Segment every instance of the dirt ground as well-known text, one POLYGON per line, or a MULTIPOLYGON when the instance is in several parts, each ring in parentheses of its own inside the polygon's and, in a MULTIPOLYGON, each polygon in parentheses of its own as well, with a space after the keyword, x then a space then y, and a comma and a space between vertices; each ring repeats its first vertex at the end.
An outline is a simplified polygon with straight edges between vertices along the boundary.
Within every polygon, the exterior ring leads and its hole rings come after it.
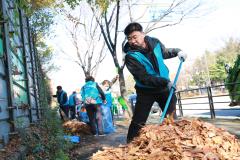
POLYGON ((121 144, 126 144, 126 137, 129 124, 130 123, 123 119, 117 119, 115 122, 116 131, 113 133, 103 136, 95 136, 97 137, 90 135, 81 137, 81 141, 79 144, 75 145, 73 149, 71 151, 70 156, 71 160, 88 160, 93 154, 94 153, 103 148, 101 147, 116 147, 120 145, 121 144))

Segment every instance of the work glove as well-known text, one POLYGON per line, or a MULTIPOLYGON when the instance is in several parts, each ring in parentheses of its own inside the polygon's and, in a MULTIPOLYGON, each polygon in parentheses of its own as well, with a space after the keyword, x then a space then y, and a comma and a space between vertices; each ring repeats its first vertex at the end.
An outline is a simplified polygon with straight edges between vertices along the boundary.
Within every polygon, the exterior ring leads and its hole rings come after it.
POLYGON ((183 62, 186 60, 187 56, 187 54, 182 51, 180 51, 179 53, 178 51, 178 56, 181 61, 182 58, 183 62))

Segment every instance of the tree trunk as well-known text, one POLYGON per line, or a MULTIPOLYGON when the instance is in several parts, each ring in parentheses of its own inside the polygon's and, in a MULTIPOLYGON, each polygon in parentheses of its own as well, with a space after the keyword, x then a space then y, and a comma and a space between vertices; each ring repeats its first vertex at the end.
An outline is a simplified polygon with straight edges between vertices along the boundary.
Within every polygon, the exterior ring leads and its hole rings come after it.
POLYGON ((119 76, 119 80, 120 92, 121 95, 127 103, 128 108, 127 113, 128 111, 128 116, 127 118, 131 119, 130 118, 132 117, 133 113, 132 108, 129 102, 128 101, 127 97, 126 97, 127 95, 125 81, 124 76, 123 69, 119 69, 118 72, 119 76))

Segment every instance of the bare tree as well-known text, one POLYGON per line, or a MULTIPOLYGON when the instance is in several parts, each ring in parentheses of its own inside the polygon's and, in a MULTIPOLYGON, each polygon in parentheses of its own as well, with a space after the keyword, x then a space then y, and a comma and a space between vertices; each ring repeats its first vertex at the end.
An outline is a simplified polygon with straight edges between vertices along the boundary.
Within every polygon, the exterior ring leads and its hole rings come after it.
MULTIPOLYGON (((120 5, 120 1, 118 0, 116 2, 113 6, 108 6, 108 10, 101 10, 100 14, 102 15, 101 17, 95 16, 100 27, 105 41, 110 52, 112 56, 115 66, 118 70, 120 85, 120 91, 122 96, 125 96, 126 92, 125 82, 123 73, 124 63, 124 62, 120 65, 116 48, 117 44, 118 28, 120 19, 119 15, 121 6, 127 5, 130 21, 141 21, 141 19, 143 19, 147 12, 148 8, 152 3, 147 2, 149 3, 145 4, 147 5, 143 11, 138 17, 134 17, 132 9, 137 7, 134 7, 143 1, 140 2, 139 0, 135 1, 128 0, 124 1, 121 1, 122 5, 120 5), (111 32, 109 28, 111 25, 115 25, 115 29, 111 32)), ((165 27, 178 24, 188 15, 189 15, 200 6, 200 2, 197 3, 190 7, 186 8, 186 4, 188 0, 173 0, 169 5, 164 11, 163 14, 159 15, 152 21, 147 22, 148 24, 145 31, 147 33, 159 28, 165 27), (159 25, 161 21, 162 21, 170 15, 173 15, 174 13, 176 18, 167 24, 162 25, 159 25)), ((93 11, 95 11, 99 8, 95 5, 91 5, 93 11)), ((123 45, 125 41, 121 44, 123 45)))
POLYGON ((128 11, 130 20, 132 22, 134 21, 147 24, 144 33, 148 33, 152 31, 157 29, 176 25, 180 23, 185 19, 189 18, 198 17, 202 15, 200 14, 204 14, 209 10, 205 10, 205 12, 198 12, 201 8, 202 4, 202 0, 190 1, 192 0, 174 0, 166 2, 160 2, 155 0, 147 1, 131 0, 127 0, 128 11), (138 9, 140 5, 142 9, 142 14, 138 14, 136 15, 132 14, 134 10, 138 7, 138 9), (146 14, 150 14, 150 18, 146 18, 146 14))
MULTIPOLYGON (((122 0, 120 4, 120 0, 103 0, 99 1, 87 1, 91 8, 95 16, 95 18, 100 28, 107 47, 113 59, 114 64, 117 69, 119 76, 119 80, 121 96, 126 97, 126 88, 124 76, 123 72, 124 66, 124 58, 122 64, 120 64, 119 55, 117 51, 119 27, 119 21, 124 19, 125 22, 127 18, 131 19, 128 21, 136 21, 140 22, 146 15, 150 6, 155 2, 154 0, 150 1, 144 0, 141 1, 137 0, 122 0), (143 3, 144 1, 145 9, 143 10, 138 9, 133 11, 134 8, 139 7, 140 3, 143 3), (126 14, 123 13, 124 9, 129 11, 126 14), (120 7, 122 12, 120 18, 120 7), (134 16, 137 14, 139 16, 134 16)), ((172 2, 164 8, 163 13, 159 15, 155 18, 151 20, 146 22, 147 26, 145 32, 148 33, 156 29, 160 28, 174 25, 179 24, 182 20, 199 8, 201 0, 195 1, 200 3, 193 3, 193 1, 189 0, 172 0, 172 2), (160 23, 171 15, 176 16, 176 17, 163 25, 160 23), (190 5, 187 5, 187 2, 192 2, 190 5)), ((80 0, 66 0, 71 6, 78 5, 80 0)), ((126 40, 122 41, 122 46, 123 46, 126 40)), ((129 108, 130 112, 132 110, 129 108)))
POLYGON ((84 73, 85 77, 90 75, 94 76, 96 73, 100 63, 103 61, 106 56, 106 49, 105 44, 106 44, 104 40, 102 40, 102 35, 100 31, 99 30, 97 22, 96 24, 96 20, 94 17, 94 13, 88 13, 93 11, 85 5, 82 5, 78 7, 72 12, 71 12, 67 10, 61 10, 61 13, 64 17, 65 21, 63 22, 72 45, 73 45, 74 50, 75 54, 71 55, 66 51, 61 48, 61 52, 63 52, 68 60, 70 60, 74 62, 81 67, 81 68, 84 73))
MULTIPOLYGON (((124 68, 124 63, 120 64, 118 59, 117 48, 118 32, 119 22, 120 4, 120 0, 117 0, 115 4, 112 6, 110 6, 111 1, 108 1, 108 3, 104 3, 104 0, 102 3, 98 3, 88 2, 95 16, 95 18, 101 30, 101 32, 104 38, 104 40, 113 59, 114 64, 119 76, 120 92, 122 97, 126 100, 126 88, 123 70, 124 68)), ((131 107, 128 106, 128 116, 130 117, 132 116, 132 112, 131 107)))

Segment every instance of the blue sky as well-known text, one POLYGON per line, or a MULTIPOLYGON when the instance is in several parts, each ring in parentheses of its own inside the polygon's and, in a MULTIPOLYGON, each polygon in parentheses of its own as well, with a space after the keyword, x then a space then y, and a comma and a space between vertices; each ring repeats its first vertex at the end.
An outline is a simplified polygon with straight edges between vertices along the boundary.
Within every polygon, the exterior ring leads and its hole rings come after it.
MULTIPOLYGON (((202 17, 190 19, 184 21, 179 25, 167 28, 156 30, 148 35, 153 36, 159 38, 166 47, 175 47, 180 48, 188 54, 188 62, 192 62, 195 58, 202 55, 206 50, 210 51, 214 51, 222 47, 227 39, 231 37, 240 39, 240 23, 239 19, 240 11, 239 7, 240 5, 240 0, 209 0, 208 3, 214 6, 214 10, 202 17)), ((65 90, 69 93, 76 89, 81 87, 84 82, 84 77, 80 68, 75 64, 73 62, 61 60, 57 59, 59 60, 55 60, 56 64, 60 67, 60 70, 50 74, 50 78, 52 79, 53 83, 54 90, 57 85, 62 85, 65 90)), ((116 74, 114 66, 110 53, 103 62, 101 67, 99 68, 99 72, 96 78, 99 83, 104 79, 110 79, 116 74)), ((175 58, 166 62, 171 72, 175 72, 179 62, 177 58, 175 58)), ((58 45, 66 45, 66 40, 62 39, 58 39, 58 45)), ((189 67, 189 63, 185 63, 182 68, 189 67)), ((125 76, 129 75, 126 68, 125 70, 125 76)))

